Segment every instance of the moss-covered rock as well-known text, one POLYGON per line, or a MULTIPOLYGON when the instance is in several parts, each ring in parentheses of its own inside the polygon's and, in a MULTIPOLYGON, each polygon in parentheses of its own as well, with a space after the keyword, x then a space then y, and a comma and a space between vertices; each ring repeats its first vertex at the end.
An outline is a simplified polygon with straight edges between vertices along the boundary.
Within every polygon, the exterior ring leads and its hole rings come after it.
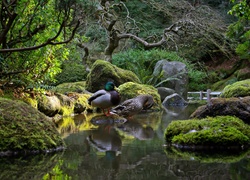
POLYGON ((60 115, 64 117, 69 116, 70 116, 75 113, 75 114, 79 114, 85 111, 86 110, 92 111, 95 109, 88 104, 88 98, 92 95, 88 92, 86 93, 68 92, 67 95, 62 94, 58 93, 54 93, 53 95, 43 95, 39 96, 38 101, 38 110, 43 113, 47 116, 51 117, 55 117, 56 115, 60 115))
POLYGON ((190 118, 204 118, 208 116, 214 117, 217 116, 224 116, 226 115, 235 116, 239 118, 245 122, 246 123, 250 124, 250 96, 246 96, 248 97, 238 98, 221 98, 213 99, 212 98, 211 103, 198 107, 191 115, 190 118))
POLYGON ((41 112, 50 117, 52 117, 60 112, 62 108, 61 103, 58 97, 54 95, 50 96, 44 95, 42 95, 39 97, 38 110, 41 112))
POLYGON ((209 117, 199 120, 197 119, 172 121, 166 129, 165 132, 165 136, 166 142, 179 147, 194 148, 192 147, 201 148, 234 148, 236 147, 241 148, 244 146, 250 146, 250 126, 246 124, 241 120, 235 117, 231 116, 218 116, 216 117, 209 117))
POLYGON ((126 70, 119 68, 116 66, 106 61, 102 60, 97 60, 93 65, 90 72, 87 77, 86 84, 86 90, 88 90, 90 92, 94 92, 98 90, 103 89, 107 81, 112 81, 114 82, 116 86, 118 86, 126 82, 130 82, 129 81, 133 82, 140 83, 140 81, 138 77, 131 71, 126 70))
POLYGON ((227 85, 222 92, 220 96, 226 98, 235 97, 239 97, 250 96, 250 79, 246 79, 248 80, 239 81, 234 83, 230 85, 227 85))
POLYGON ((140 84, 132 82, 128 82, 123 84, 118 87, 120 95, 121 95, 121 101, 125 101, 125 100, 133 98, 141 94, 148 94, 152 95, 156 104, 151 108, 155 110, 160 110, 162 106, 161 103, 161 99, 157 89, 150 85, 140 84))
POLYGON ((14 153, 35 153, 59 149, 64 147, 65 145, 53 122, 52 122, 43 114, 31 106, 21 101, 17 101, 1 98, 0 99, 0 135, 1 139, 0 144, 0 155, 10 155, 14 153))

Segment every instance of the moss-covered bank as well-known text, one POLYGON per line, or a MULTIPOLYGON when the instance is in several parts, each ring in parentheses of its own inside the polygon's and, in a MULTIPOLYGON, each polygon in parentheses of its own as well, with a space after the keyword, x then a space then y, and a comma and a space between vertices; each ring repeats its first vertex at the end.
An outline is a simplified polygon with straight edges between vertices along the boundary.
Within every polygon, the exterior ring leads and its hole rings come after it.
POLYGON ((241 120, 235 117, 231 116, 218 116, 216 117, 208 117, 200 120, 196 119, 190 120, 180 120, 171 122, 165 131, 165 136, 166 142, 173 145, 178 147, 189 148, 240 148, 245 147, 250 145, 250 126, 246 124, 241 120))
POLYGON ((63 149, 65 145, 53 122, 50 121, 45 115, 41 113, 37 110, 29 105, 21 101, 16 101, 8 99, 0 98, 0 135, 1 139, 0 144, 0 156, 6 155, 10 155, 24 153, 31 153, 48 152, 63 149))

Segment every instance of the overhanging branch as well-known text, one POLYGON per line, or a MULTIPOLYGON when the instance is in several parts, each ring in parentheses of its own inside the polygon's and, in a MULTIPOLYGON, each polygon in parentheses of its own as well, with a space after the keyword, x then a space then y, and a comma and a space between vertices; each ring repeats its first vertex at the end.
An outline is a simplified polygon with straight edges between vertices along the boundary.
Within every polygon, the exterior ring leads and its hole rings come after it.
POLYGON ((64 21, 61 25, 60 28, 57 33, 54 37, 47 40, 46 42, 36 46, 27 47, 19 48, 4 49, 0 49, 0 53, 7 52, 15 52, 26 51, 30 51, 38 49, 44 47, 48 45, 54 45, 65 44, 71 41, 73 38, 76 32, 76 31, 80 24, 80 21, 78 21, 77 24, 73 30, 71 36, 67 40, 59 42, 52 42, 58 37, 62 31, 65 24, 64 21))

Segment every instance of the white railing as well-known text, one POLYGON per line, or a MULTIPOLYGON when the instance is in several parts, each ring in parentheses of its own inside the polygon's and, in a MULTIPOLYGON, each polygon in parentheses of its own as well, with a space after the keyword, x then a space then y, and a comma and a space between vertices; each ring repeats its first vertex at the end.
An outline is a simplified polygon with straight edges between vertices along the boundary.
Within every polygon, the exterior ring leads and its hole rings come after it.
POLYGON ((188 98, 186 99, 191 100, 207 100, 209 103, 211 99, 214 98, 218 98, 220 96, 221 92, 217 91, 212 91, 209 89, 206 91, 188 92, 188 98))

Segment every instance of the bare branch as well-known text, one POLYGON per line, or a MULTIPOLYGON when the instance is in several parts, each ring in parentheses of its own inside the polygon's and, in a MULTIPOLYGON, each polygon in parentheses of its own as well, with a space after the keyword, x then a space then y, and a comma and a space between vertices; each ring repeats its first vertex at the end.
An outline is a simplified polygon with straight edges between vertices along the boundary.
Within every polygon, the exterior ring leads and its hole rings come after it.
POLYGON ((143 39, 133 34, 121 34, 117 36, 121 39, 128 38, 130 38, 144 45, 145 48, 147 49, 155 47, 159 47, 160 46, 166 42, 166 40, 164 36, 163 37, 160 41, 153 43, 149 43, 143 39))

